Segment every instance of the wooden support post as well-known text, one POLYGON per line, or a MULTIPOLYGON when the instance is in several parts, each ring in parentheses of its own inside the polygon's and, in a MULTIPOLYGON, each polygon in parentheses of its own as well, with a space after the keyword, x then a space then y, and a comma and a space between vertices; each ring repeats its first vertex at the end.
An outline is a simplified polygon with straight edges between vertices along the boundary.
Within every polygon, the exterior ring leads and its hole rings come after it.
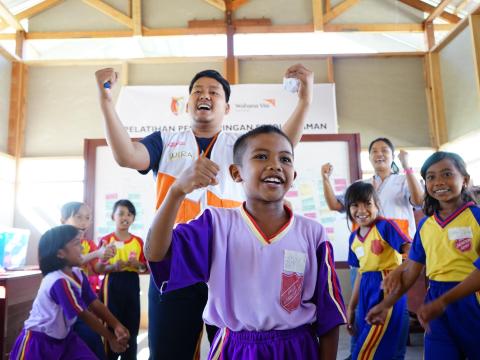
POLYGON ((226 76, 228 81, 232 84, 238 83, 238 62, 234 54, 234 35, 235 31, 233 21, 232 0, 225 0, 225 4, 226 8, 225 13, 226 33, 227 37, 227 56, 225 65, 226 69, 226 76))
POLYGON ((312 9, 313 19, 314 31, 323 31, 324 20, 323 19, 323 0, 312 0, 312 9))
POLYGON ((425 37, 425 42, 427 50, 431 50, 435 45, 435 41, 434 26, 432 22, 427 22, 423 25, 425 25, 424 33, 425 37))
POLYGON ((429 123, 431 142, 432 147, 436 149, 440 148, 440 146, 448 141, 443 96, 443 88, 441 78, 439 57, 439 53, 435 52, 431 52, 425 55, 425 67, 426 89, 427 101, 429 116, 429 123))
POLYGON ((335 83, 334 76, 334 67, 333 58, 334 57, 330 56, 328 57, 327 58, 327 73, 328 83, 335 83))
POLYGON ((142 1, 140 0, 133 0, 132 3, 132 17, 134 24, 133 32, 134 36, 142 36, 143 34, 142 19, 142 1))
POLYGON ((473 51, 476 80, 478 93, 480 100, 480 15, 470 15, 469 19, 470 27, 472 38, 472 49, 473 51))
POLYGON ((331 10, 331 1, 329 0, 325 0, 325 11, 328 12, 331 10))
POLYGON ((23 155, 24 141, 26 97, 26 92, 28 73, 28 66, 20 62, 12 62, 12 71, 11 84, 10 101, 9 124, 8 133, 7 152, 18 160, 23 155))
POLYGON ((129 65, 126 61, 122 63, 121 72, 121 85, 123 86, 127 86, 129 83, 129 65))
POLYGON ((17 31, 16 34, 16 44, 15 53, 18 58, 22 59, 23 57, 23 50, 25 38, 25 32, 23 31, 17 31))

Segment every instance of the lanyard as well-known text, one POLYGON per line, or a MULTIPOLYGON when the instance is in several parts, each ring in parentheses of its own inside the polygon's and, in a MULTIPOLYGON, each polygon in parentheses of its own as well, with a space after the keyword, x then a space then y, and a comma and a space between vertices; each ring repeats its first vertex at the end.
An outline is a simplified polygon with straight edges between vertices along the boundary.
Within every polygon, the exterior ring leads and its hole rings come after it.
MULTIPOLYGON (((220 132, 218 132, 211 140, 208 145, 205 151, 200 152, 200 148, 198 148, 199 155, 199 156, 206 157, 208 155, 217 139, 220 132)), ((198 147, 198 143, 197 146, 198 147)))

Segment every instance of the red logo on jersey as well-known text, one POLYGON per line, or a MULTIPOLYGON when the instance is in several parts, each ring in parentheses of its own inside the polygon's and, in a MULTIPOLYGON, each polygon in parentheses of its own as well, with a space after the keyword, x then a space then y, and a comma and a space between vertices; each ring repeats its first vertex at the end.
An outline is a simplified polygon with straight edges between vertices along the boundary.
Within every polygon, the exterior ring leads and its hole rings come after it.
POLYGON ((299 307, 301 300, 301 296, 304 278, 304 276, 296 273, 288 274, 282 273, 282 279, 280 299, 280 304, 286 311, 290 313, 299 307))
POLYGON ((455 244, 456 248, 462 252, 466 252, 471 250, 472 246, 472 239, 468 238, 464 238, 466 239, 457 239, 455 242, 455 244))
POLYGON ((384 248, 380 240, 373 240, 371 243, 371 249, 372 253, 376 255, 380 255, 383 252, 384 248))

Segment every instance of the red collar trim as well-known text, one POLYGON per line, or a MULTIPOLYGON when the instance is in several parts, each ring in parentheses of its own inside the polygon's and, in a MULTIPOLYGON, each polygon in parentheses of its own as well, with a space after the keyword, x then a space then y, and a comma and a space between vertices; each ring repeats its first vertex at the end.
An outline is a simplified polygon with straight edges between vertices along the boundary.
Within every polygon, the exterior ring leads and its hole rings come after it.
POLYGON ((444 220, 439 216, 437 210, 434 214, 434 217, 437 223, 443 228, 447 225, 453 220, 468 207, 475 205, 476 204, 472 201, 466 203, 462 205, 451 214, 445 219, 444 220))
POLYGON ((246 204, 245 201, 242 205, 243 209, 249 220, 258 232, 267 243, 270 244, 272 240, 276 237, 281 233, 290 225, 293 218, 293 213, 291 209, 284 205, 284 208, 288 215, 288 219, 284 225, 275 233, 270 236, 267 236, 258 225, 253 217, 248 211, 246 208, 246 204))

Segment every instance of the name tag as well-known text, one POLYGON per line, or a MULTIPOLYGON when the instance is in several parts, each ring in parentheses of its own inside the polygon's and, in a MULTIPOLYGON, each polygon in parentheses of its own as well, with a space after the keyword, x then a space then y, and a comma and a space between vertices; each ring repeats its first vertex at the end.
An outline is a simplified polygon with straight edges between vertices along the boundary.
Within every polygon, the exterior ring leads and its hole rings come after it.
POLYGON ((358 259, 364 256, 365 254, 365 252, 363 246, 360 246, 355 249, 355 253, 358 259))
POLYGON ((114 241, 114 244, 117 249, 120 249, 124 247, 124 242, 120 241, 114 241))
POLYGON ((302 275, 305 271, 306 263, 306 254, 297 251, 285 250, 284 255, 284 272, 294 272, 302 275))
POLYGON ((470 239, 474 238, 473 237, 473 233, 471 227, 458 227, 454 228, 448 229, 448 236, 449 240, 470 239))

